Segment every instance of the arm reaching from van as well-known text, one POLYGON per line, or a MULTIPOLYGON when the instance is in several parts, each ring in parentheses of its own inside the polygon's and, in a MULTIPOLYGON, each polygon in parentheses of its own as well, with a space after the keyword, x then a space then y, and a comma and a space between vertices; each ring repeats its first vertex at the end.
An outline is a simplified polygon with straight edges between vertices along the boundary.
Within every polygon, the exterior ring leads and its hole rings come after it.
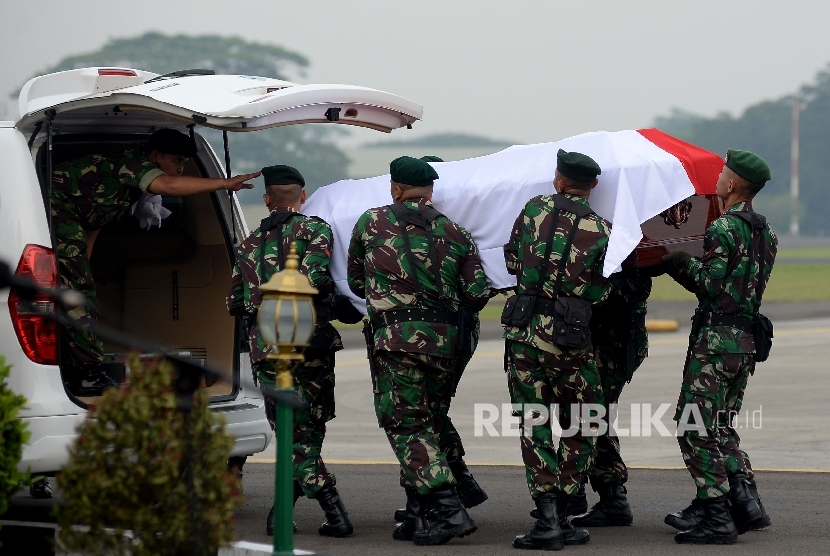
POLYGON ((259 176, 261 172, 248 173, 227 179, 215 178, 203 178, 190 176, 160 175, 153 180, 147 189, 150 193, 162 195, 179 196, 186 196, 223 189, 234 192, 244 189, 252 189, 253 185, 245 182, 259 176))

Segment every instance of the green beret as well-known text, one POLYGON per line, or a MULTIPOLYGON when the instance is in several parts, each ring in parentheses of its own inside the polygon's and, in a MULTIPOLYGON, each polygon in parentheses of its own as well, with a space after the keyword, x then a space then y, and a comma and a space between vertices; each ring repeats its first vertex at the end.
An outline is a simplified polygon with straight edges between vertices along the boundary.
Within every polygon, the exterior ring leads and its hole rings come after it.
POLYGON ((728 149, 726 156, 726 166, 742 178, 756 185, 763 185, 771 179, 770 169, 767 163, 759 156, 751 152, 732 149, 728 149))
POLYGON ((431 155, 427 155, 420 158, 420 159, 426 162, 443 162, 445 161, 441 158, 437 156, 431 155))
POLYGON ((173 129, 166 128, 155 131, 150 138, 148 145, 148 151, 158 150, 159 152, 191 158, 196 154, 197 150, 195 143, 190 136, 173 129))
POLYGON ((393 182, 414 186, 427 186, 431 185, 433 181, 439 178, 437 173, 430 164, 420 159, 407 156, 403 156, 393 160, 390 164, 390 168, 391 178, 393 182))
POLYGON ((275 185, 281 185, 298 184, 304 188, 305 180, 298 170, 290 166, 284 165, 275 165, 262 168, 261 172, 266 186, 275 185))
POLYGON ((581 153, 575 152, 567 152, 561 149, 557 152, 557 169, 562 175, 579 182, 593 182, 601 172, 600 166, 590 157, 581 153))

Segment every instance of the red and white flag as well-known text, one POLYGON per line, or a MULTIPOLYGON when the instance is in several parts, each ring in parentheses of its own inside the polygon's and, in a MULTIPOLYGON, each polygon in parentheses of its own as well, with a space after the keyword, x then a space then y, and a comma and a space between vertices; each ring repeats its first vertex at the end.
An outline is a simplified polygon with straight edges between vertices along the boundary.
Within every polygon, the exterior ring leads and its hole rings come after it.
MULTIPOLYGON (((508 241, 512 225, 528 200, 536 196, 554 193, 552 184, 558 150, 577 151, 591 156, 601 167, 602 173, 589 201, 595 212, 613 224, 603 274, 609 276, 616 271, 643 238, 640 224, 694 194, 714 194, 718 176, 725 162, 718 155, 675 138, 656 129, 644 129, 613 132, 592 132, 550 143, 513 146, 492 155, 452 162, 432 163, 441 178, 435 182, 433 201, 437 209, 470 232, 480 250, 485 272, 491 285, 496 288, 514 287, 517 279, 507 273, 503 255, 503 245, 508 241)), ((341 293, 362 304, 348 289, 346 282, 346 262, 348 245, 353 227, 362 213, 371 208, 390 204, 390 175, 357 180, 343 180, 321 188, 311 195, 303 208, 303 213, 321 217, 332 226, 334 237, 331 271, 341 293)), ((433 153, 412 152, 415 157, 433 153)))

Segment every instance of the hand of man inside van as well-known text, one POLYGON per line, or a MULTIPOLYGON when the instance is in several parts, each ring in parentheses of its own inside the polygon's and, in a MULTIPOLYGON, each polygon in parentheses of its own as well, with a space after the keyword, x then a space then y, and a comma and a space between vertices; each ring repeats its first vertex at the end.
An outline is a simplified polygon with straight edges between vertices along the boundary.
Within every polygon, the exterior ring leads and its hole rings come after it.
POLYGON ((244 189, 252 189, 253 185, 245 182, 259 176, 261 171, 248 174, 240 175, 228 179, 214 178, 204 178, 180 175, 161 175, 154 179, 148 187, 148 191, 154 194, 176 196, 186 196, 223 189, 234 192, 244 189))

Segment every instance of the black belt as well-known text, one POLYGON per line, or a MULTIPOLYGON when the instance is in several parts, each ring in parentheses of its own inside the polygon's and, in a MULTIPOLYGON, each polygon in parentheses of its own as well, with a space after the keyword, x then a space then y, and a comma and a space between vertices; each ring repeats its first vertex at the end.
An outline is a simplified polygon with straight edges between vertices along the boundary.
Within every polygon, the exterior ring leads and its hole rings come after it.
POLYGON ((750 333, 753 329, 754 321, 750 318, 732 314, 706 313, 701 323, 701 326, 727 326, 737 328, 750 333))
POLYGON ((373 316, 371 320, 371 323, 374 330, 391 325, 409 322, 425 322, 452 325, 457 327, 459 320, 458 313, 453 313, 439 310, 415 308, 416 309, 409 309, 389 311, 383 311, 373 316))
POLYGON ((536 314, 552 317, 555 315, 555 299, 550 298, 546 297, 536 296, 536 301, 534 306, 533 313, 536 314))

